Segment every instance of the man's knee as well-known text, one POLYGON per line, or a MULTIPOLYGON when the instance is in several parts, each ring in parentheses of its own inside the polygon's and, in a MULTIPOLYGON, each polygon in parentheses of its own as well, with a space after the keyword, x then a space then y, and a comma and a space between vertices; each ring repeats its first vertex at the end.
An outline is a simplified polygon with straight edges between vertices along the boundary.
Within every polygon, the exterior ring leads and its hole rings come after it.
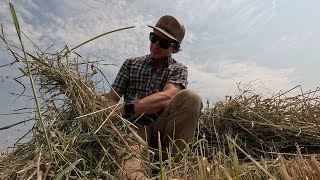
POLYGON ((199 107, 200 110, 201 108, 202 102, 200 101, 202 101, 200 96, 194 91, 189 89, 184 89, 180 91, 177 95, 177 96, 181 96, 180 97, 184 102, 189 104, 195 108, 199 107))

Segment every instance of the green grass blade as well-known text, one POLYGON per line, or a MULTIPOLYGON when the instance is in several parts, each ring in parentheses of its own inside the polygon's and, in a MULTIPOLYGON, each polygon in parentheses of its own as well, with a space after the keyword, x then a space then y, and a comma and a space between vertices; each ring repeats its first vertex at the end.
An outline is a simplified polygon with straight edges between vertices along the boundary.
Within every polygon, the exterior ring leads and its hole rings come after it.
POLYGON ((23 69, 19 67, 17 68, 26 76, 28 76, 28 73, 23 69))
POLYGON ((93 177, 93 165, 92 161, 93 161, 92 155, 90 155, 90 172, 89 170, 90 174, 90 180, 91 180, 95 179, 93 177))
POLYGON ((13 20, 17 33, 17 34, 19 38, 20 40, 21 38, 21 32, 19 23, 16 15, 14 7, 10 1, 9 3, 10 9, 12 16, 13 20))
MULTIPOLYGON (((50 141, 48 135, 47 130, 45 126, 44 122, 42 118, 42 115, 39 102, 36 91, 34 82, 31 71, 30 65, 28 59, 21 36, 21 31, 18 19, 17 18, 13 5, 10 2, 9 4, 12 16, 19 39, 22 49, 24 55, 24 59, 27 66, 27 70, 29 79, 31 84, 33 95, 35 100, 36 108, 37 106, 37 111, 39 118, 41 124, 44 132, 44 136, 46 144, 47 144, 50 156, 50 159, 53 159, 53 155, 52 153, 50 141)), ((22 70, 21 68, 20 70, 22 70)), ((22 72, 24 72, 23 70, 22 72)))
POLYGON ((72 51, 87 43, 92 41, 105 35, 115 32, 124 30, 133 28, 136 26, 129 26, 131 27, 127 27, 118 29, 104 33, 99 35, 84 42, 79 45, 75 46, 77 47, 71 48, 70 52, 71 51, 72 51))
POLYGON ((72 163, 58 174, 55 179, 55 180, 59 180, 63 178, 65 175, 67 173, 72 170, 76 168, 76 166, 79 162, 83 160, 84 159, 80 159, 78 160, 73 163, 72 163))
POLYGON ((164 180, 164 176, 163 167, 164 169, 163 165, 162 150, 161 144, 160 133, 159 131, 158 134, 158 139, 159 153, 160 168, 160 173, 159 171, 160 175, 159 179, 161 180, 164 180))

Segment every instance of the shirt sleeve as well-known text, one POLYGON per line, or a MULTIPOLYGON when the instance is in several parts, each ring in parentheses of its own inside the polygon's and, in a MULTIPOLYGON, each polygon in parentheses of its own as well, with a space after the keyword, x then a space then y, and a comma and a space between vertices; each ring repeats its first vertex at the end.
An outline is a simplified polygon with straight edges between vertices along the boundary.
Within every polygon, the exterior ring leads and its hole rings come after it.
POLYGON ((125 94, 128 87, 129 81, 129 59, 127 59, 123 64, 120 69, 112 85, 112 87, 116 92, 121 94, 125 94))
POLYGON ((188 70, 186 66, 183 65, 178 67, 173 71, 172 75, 167 82, 167 83, 171 83, 180 84, 184 87, 182 88, 187 88, 188 82, 187 80, 188 76, 188 70))

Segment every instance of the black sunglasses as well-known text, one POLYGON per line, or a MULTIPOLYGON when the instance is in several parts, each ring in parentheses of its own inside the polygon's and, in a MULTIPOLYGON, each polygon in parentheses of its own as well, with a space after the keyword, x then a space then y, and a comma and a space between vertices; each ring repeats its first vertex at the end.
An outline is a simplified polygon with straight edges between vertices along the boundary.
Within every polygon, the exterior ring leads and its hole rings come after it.
POLYGON ((156 43, 158 41, 160 45, 160 47, 164 49, 168 49, 170 46, 174 46, 177 44, 174 42, 172 42, 166 39, 160 37, 153 32, 150 32, 149 39, 152 43, 156 43))

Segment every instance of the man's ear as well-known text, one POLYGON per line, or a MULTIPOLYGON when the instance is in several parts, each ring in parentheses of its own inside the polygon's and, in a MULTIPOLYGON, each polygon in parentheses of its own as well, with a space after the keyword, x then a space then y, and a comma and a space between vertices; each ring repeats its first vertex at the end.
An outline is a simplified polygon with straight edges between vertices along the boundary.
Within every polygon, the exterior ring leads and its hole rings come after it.
POLYGON ((177 43, 175 43, 172 47, 171 45, 172 48, 172 52, 175 53, 179 52, 180 50, 180 45, 177 43))

